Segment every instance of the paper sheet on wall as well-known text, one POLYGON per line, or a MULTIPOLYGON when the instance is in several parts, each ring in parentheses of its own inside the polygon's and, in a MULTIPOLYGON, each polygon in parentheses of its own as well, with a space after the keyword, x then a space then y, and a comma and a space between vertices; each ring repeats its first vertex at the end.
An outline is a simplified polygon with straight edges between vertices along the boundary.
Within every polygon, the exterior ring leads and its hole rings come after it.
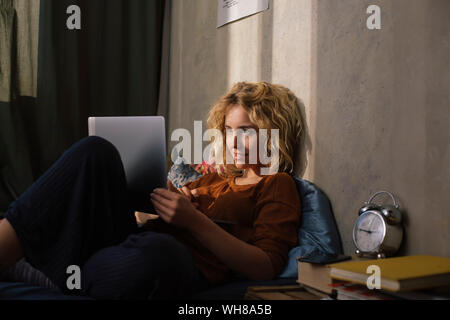
POLYGON ((218 0, 218 19, 217 28, 231 22, 257 13, 269 9, 269 0, 218 0))

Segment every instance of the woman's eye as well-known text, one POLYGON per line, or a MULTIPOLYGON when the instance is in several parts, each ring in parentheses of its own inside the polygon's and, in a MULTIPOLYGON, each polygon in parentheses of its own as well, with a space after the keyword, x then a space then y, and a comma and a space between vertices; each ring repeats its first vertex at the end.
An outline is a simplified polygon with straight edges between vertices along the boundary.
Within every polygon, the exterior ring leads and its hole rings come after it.
POLYGON ((244 134, 248 136, 252 135, 256 133, 254 129, 245 129, 244 132, 244 134))
MULTIPOLYGON (((250 128, 246 129, 241 129, 241 131, 236 131, 237 136, 240 133, 246 136, 250 136, 256 133, 256 131, 254 129, 250 128)), ((233 129, 226 129, 226 135, 232 136, 234 133, 233 134, 233 129)))

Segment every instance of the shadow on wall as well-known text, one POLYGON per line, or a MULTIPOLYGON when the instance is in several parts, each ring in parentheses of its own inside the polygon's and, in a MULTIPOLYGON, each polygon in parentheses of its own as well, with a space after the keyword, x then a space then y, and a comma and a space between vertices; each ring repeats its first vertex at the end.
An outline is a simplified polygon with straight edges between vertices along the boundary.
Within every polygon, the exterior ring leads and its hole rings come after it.
POLYGON ((263 12, 259 14, 258 41, 258 52, 263 54, 258 55, 259 61, 259 81, 263 81, 272 82, 272 75, 273 51, 274 13, 274 0, 270 0, 269 5, 269 10, 263 12))
POLYGON ((312 153, 312 143, 308 125, 306 119, 306 109, 304 104, 301 99, 297 98, 297 105, 299 109, 301 115, 302 125, 302 132, 296 156, 295 165, 295 175, 301 179, 305 173, 308 164, 308 160, 307 155, 312 153))

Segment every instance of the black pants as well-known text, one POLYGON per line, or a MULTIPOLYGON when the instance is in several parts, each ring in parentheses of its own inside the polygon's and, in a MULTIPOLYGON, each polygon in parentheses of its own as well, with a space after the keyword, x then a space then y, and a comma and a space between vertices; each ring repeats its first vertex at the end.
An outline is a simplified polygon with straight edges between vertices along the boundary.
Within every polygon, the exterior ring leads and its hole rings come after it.
POLYGON ((170 235, 166 234, 139 230, 133 212, 128 205, 125 175, 119 153, 111 143, 99 137, 88 137, 78 142, 65 152, 52 167, 48 170, 16 201, 11 204, 6 214, 6 218, 15 230, 22 246, 26 260, 34 267, 42 272, 65 293, 85 295, 100 299, 157 299, 186 298, 198 291, 206 289, 209 285, 194 263, 193 257, 185 246, 170 235), (66 284, 70 274, 67 268, 72 265, 78 266, 81 270, 81 290, 69 289, 66 284))

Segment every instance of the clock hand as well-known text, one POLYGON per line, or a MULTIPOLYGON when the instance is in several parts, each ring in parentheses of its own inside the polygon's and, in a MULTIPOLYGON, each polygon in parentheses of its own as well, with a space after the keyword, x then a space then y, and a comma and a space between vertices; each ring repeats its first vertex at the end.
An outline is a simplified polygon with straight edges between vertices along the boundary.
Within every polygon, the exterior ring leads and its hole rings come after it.
POLYGON ((376 233, 380 231, 376 230, 373 231, 371 230, 360 229, 358 230, 366 232, 370 234, 371 233, 376 233))
POLYGON ((371 228, 371 227, 373 223, 375 220, 376 219, 372 219, 368 227, 370 230, 371 228))

